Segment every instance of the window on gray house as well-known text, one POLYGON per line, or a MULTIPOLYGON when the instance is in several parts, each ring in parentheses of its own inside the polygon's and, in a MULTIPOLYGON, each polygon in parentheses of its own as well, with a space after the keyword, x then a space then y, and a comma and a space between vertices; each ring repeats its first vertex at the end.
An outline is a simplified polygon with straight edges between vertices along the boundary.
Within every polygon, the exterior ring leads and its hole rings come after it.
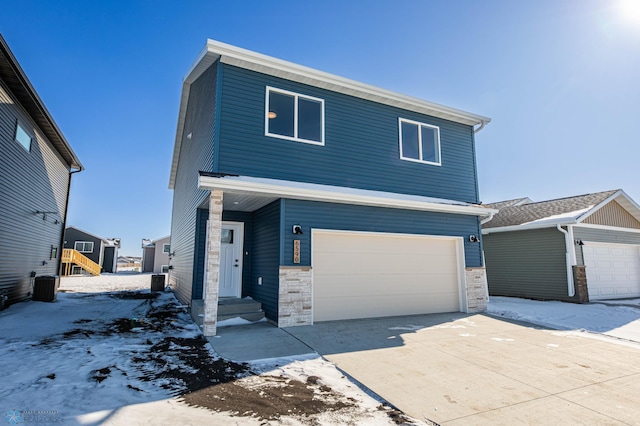
POLYGON ((30 152, 31 148, 32 138, 21 125, 19 122, 16 122, 15 140, 22 145, 24 149, 30 152))

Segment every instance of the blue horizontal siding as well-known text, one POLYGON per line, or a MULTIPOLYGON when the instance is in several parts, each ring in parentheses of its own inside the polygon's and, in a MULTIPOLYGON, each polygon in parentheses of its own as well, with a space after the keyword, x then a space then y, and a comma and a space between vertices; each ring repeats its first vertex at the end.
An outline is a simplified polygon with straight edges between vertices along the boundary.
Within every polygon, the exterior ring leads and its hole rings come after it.
POLYGON ((283 243, 281 265, 293 266, 293 239, 301 240, 301 266, 311 266, 311 229, 326 229, 371 232, 380 232, 463 237, 464 241, 466 267, 482 267, 482 248, 480 243, 471 243, 468 239, 469 234, 480 236, 478 217, 473 216, 373 207, 294 200, 283 200, 283 243), (303 235, 294 235, 291 230, 294 224, 302 225, 303 235))
POLYGON ((474 150, 473 128, 469 126, 417 113, 247 70, 224 64, 220 113, 220 135, 216 171, 244 175, 418 195, 451 199, 473 203, 478 202, 474 150), (325 147, 264 136, 265 93, 266 85, 324 99, 325 103, 325 147), (440 130, 442 167, 406 161, 399 158, 398 123, 399 117, 439 126, 440 130))
POLYGON ((261 302, 266 316, 273 320, 277 320, 278 316, 279 266, 280 252, 280 201, 278 200, 260 209, 253 213, 251 254, 252 254, 251 266, 250 293, 251 297, 261 302), (258 285, 258 277, 262 277, 263 281, 262 285, 258 285))

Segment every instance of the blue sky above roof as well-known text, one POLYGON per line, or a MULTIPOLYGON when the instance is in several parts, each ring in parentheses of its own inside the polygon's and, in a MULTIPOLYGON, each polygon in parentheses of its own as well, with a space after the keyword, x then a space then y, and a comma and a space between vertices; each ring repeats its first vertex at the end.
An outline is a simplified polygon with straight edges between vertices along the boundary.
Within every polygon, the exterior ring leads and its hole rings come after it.
POLYGON ((108 1, 38 1, 4 3, 0 26, 7 43, 86 169, 73 177, 69 223, 103 236, 122 238, 122 254, 139 255, 142 238, 155 239, 170 232, 171 192, 167 189, 183 77, 209 38, 379 87, 492 118, 492 122, 476 136, 480 195, 485 202, 526 196, 539 200, 622 187, 633 199, 640 199, 640 183, 635 176, 639 139, 637 130, 640 113, 640 19, 633 21, 634 12, 622 11, 623 0, 543 0, 532 2, 455 0, 451 1, 328 1, 316 2, 108 1))

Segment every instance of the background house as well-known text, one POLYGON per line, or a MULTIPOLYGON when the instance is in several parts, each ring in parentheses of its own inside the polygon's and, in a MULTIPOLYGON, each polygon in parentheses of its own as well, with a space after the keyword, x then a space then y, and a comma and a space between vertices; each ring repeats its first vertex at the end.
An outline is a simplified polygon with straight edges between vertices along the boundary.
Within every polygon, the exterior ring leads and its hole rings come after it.
POLYGON ((483 225, 483 235, 489 291, 493 295, 581 302, 592 300, 634 297, 640 297, 640 207, 622 190, 609 191, 538 202, 525 198, 495 203, 488 206, 500 209, 491 221, 483 225))
POLYGON ((168 278, 181 302, 203 307, 204 334, 215 334, 219 300, 249 296, 261 302, 267 317, 281 326, 303 325, 326 320, 455 311, 478 312, 486 307, 486 286, 480 237, 480 220, 493 211, 478 205, 474 133, 489 122, 488 118, 392 92, 210 40, 184 80, 170 180, 174 192, 171 230, 172 272, 168 278))
MULTIPOLYGON (((72 249, 76 250, 97 264, 101 266, 103 272, 112 273, 116 273, 116 264, 118 256, 118 250, 120 246, 120 239, 114 238, 103 238, 72 226, 65 229, 65 235, 64 248, 72 249)), ((82 273, 82 268, 75 267, 71 269, 73 274, 78 274, 82 273)))
POLYGON ((3 201, 0 211, 0 285, 0 306, 25 299, 31 295, 34 278, 38 275, 57 275, 60 269, 61 250, 68 205, 69 187, 72 173, 82 170, 81 164, 4 40, 0 35, 0 191, 3 201))
POLYGON ((170 235, 162 238, 154 240, 143 240, 142 249, 143 249, 142 264, 142 272, 165 273, 169 272, 170 235))

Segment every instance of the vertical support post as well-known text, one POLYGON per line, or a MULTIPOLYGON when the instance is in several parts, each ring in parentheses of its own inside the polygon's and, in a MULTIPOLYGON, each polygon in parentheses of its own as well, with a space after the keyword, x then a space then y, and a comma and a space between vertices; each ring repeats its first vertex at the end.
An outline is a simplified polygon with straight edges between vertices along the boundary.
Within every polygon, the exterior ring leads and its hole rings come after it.
POLYGON ((207 252, 207 262, 205 272, 205 278, 204 309, 203 330, 204 336, 216 336, 217 326, 218 300, 219 292, 220 259, 221 255, 221 236, 223 204, 223 192, 218 190, 212 190, 210 194, 208 230, 208 241, 206 242, 207 252))

